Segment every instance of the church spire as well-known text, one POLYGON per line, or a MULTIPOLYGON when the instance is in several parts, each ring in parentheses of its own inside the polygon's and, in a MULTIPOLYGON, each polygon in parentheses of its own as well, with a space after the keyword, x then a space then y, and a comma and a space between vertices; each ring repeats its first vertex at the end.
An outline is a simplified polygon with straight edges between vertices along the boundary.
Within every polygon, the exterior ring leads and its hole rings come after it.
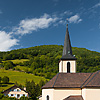
POLYGON ((66 32, 64 44, 62 58, 60 59, 64 60, 62 59, 67 60, 76 59, 72 54, 72 49, 70 39, 68 28, 68 24, 67 22, 67 27, 66 32))
POLYGON ((66 32, 64 44, 62 58, 60 59, 59 66, 59 72, 64 73, 76 73, 76 61, 77 59, 75 57, 74 55, 73 57, 72 50, 70 39, 68 28, 68 23, 67 25, 66 32))

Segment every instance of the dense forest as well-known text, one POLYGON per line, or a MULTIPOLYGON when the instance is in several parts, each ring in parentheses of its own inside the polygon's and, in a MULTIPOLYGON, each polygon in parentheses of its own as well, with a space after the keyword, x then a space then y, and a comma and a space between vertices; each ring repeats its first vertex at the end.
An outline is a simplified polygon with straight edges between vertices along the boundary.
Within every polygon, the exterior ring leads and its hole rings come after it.
MULTIPOLYGON (((11 69, 14 70, 24 71, 28 73, 33 73, 35 75, 42 76, 48 79, 50 79, 55 75, 58 73, 58 65, 59 61, 62 56, 63 46, 61 45, 41 45, 43 46, 38 46, 27 48, 20 49, 16 50, 13 50, 5 52, 0 52, 0 66, 1 68, 5 68, 7 70, 11 69), (29 59, 26 61, 14 64, 12 61, 12 60, 16 60, 14 59, 29 59), (22 67, 27 68, 24 70, 20 69, 21 66, 22 69, 22 67), (15 67, 17 66, 20 66, 19 68, 15 67)), ((75 55, 77 59, 77 72, 94 72, 98 70, 100 70, 100 53, 93 51, 88 50, 84 48, 82 48, 72 47, 73 55, 75 55)))

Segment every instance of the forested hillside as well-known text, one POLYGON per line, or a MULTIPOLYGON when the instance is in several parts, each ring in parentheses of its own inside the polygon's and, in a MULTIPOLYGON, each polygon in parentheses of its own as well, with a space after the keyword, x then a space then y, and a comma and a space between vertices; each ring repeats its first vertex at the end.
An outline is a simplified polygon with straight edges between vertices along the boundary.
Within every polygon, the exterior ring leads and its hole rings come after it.
MULTIPOLYGON (((10 51, 6 52, 0 52, 0 66, 1 68, 5 68, 7 70, 11 69, 14 70, 23 71, 29 73, 33 73, 35 75, 42 76, 48 79, 52 78, 57 72, 58 74, 58 63, 62 55, 63 47, 64 46, 58 45, 42 45, 44 46, 39 46, 27 48, 15 50, 10 51)), ((74 47, 72 48, 73 52, 73 55, 76 55, 77 61, 77 72, 96 72, 94 71, 100 70, 100 53, 93 51, 88 50, 84 48, 80 48, 74 47)))

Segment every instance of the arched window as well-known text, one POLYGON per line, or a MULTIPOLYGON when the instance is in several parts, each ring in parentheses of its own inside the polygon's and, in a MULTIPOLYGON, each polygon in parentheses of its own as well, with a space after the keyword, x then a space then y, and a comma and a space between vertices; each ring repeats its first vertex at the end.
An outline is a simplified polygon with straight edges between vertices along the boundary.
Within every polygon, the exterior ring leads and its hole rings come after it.
POLYGON ((67 65, 67 73, 70 73, 70 62, 68 62, 67 65))
POLYGON ((48 99, 45 100, 49 100, 49 95, 48 94, 46 98, 48 99))

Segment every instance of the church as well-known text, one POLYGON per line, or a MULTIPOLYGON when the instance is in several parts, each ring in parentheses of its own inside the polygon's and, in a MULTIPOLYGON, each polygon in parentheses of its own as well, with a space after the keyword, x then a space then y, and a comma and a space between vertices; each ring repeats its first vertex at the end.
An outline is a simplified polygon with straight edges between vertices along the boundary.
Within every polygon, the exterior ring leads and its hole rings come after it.
POLYGON ((99 71, 92 73, 76 73, 76 62, 77 60, 73 54, 72 51, 71 43, 69 35, 68 26, 67 24, 67 26, 65 38, 64 44, 62 57, 59 62, 59 73, 56 75, 47 83, 42 87, 42 98, 41 96, 40 100, 100 100, 100 71, 99 71))

